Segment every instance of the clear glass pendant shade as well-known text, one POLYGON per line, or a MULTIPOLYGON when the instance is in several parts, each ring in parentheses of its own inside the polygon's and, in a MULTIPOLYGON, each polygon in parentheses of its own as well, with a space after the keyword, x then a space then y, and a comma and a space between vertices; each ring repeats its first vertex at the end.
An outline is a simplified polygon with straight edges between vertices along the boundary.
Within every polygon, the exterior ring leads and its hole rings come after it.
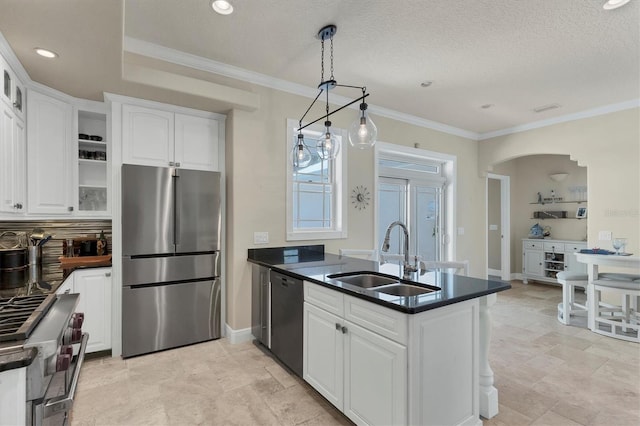
POLYGON ((316 148, 319 156, 323 159, 335 159, 340 150, 340 144, 339 140, 335 137, 331 131, 328 125, 325 132, 317 142, 316 148))
POLYGON ((292 159, 292 163, 295 168, 303 168, 308 166, 311 162, 312 158, 311 154, 309 150, 304 143, 302 138, 298 137, 291 153, 292 159))
POLYGON ((377 128, 364 109, 361 116, 352 123, 349 129, 348 136, 351 146, 361 149, 365 149, 374 146, 377 138, 377 128))

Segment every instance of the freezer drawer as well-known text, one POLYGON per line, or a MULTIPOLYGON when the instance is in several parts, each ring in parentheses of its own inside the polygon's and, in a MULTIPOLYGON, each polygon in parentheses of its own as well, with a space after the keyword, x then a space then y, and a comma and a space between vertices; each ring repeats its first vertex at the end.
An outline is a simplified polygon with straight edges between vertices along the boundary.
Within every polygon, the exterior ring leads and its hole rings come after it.
POLYGON ((220 276, 220 252, 215 253, 199 254, 179 256, 174 256, 139 258, 122 257, 122 280, 123 286, 192 280, 207 279, 220 276))
POLYGON ((122 351, 123 358, 217 338, 221 337, 221 285, 219 279, 184 283, 123 288, 122 323, 123 346, 122 351))

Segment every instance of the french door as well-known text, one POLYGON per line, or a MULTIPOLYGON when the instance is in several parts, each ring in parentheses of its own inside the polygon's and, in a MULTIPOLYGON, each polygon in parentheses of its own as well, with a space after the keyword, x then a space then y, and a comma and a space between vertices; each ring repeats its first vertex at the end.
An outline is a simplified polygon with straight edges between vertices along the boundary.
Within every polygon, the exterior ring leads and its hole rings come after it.
MULTIPOLYGON (((439 260, 442 249, 442 183, 414 178, 404 178, 380 176, 378 188, 378 226, 379 246, 381 246, 388 226, 395 221, 400 221, 409 227, 409 237, 410 256, 417 256, 422 260, 439 260)), ((403 253, 404 242, 401 229, 395 228, 390 235, 390 245, 389 254, 396 254, 403 253)))

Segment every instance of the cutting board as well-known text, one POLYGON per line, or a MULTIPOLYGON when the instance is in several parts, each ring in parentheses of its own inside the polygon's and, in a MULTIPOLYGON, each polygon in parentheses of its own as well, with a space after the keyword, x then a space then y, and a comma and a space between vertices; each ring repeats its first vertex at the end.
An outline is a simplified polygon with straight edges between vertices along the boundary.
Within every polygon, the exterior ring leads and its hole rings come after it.
POLYGON ((66 257, 60 257, 58 258, 61 264, 60 268, 65 269, 74 267, 91 266, 110 266, 111 262, 112 254, 107 254, 109 255, 97 256, 66 257))

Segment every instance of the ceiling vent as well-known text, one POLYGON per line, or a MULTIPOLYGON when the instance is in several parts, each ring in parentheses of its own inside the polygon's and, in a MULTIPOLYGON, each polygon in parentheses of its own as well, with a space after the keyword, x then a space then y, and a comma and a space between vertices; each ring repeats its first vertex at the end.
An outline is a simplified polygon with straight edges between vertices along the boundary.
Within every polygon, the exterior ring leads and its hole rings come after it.
POLYGON ((533 111, 537 113, 539 113, 555 109, 562 107, 558 104, 548 104, 550 105, 546 105, 534 108, 533 111))

